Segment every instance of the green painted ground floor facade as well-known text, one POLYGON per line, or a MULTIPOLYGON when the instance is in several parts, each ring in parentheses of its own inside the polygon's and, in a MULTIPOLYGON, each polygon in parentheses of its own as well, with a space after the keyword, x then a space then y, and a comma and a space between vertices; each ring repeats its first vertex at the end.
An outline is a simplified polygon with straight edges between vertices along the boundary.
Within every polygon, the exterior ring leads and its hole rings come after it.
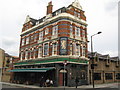
POLYGON ((89 61, 80 59, 66 58, 53 58, 55 59, 38 60, 33 60, 24 62, 20 62, 15 64, 15 68, 14 69, 9 71, 9 72, 13 73, 11 81, 15 83, 32 84, 36 84, 42 86, 44 86, 44 84, 47 78, 48 79, 53 80, 54 86, 75 86, 76 84, 75 79, 77 78, 79 81, 78 85, 84 85, 88 84, 89 80, 88 79, 88 62, 89 61), (67 64, 64 64, 65 63, 67 64))

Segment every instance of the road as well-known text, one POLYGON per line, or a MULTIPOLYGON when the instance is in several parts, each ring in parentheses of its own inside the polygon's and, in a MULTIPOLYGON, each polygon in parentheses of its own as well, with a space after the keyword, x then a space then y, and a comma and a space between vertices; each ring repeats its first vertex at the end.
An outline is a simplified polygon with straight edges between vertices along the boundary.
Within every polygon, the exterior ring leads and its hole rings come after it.
POLYGON ((68 88, 68 87, 64 89, 65 88, 25 88, 16 86, 12 86, 3 84, 2 86, 2 90, 120 90, 120 89, 116 88, 114 87, 116 86, 112 87, 100 88, 91 89, 93 88, 85 88, 87 89, 83 88, 76 88, 78 89, 71 87, 73 88, 68 88))

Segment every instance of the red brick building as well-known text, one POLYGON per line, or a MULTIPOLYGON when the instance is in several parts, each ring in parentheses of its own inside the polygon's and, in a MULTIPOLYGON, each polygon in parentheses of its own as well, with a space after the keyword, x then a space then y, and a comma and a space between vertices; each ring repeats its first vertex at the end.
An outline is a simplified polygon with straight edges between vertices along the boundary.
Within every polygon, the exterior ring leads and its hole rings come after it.
POLYGON ((82 8, 78 0, 75 0, 72 4, 67 7, 63 7, 53 12, 52 10, 53 8, 52 2, 48 3, 46 16, 42 18, 37 20, 32 18, 28 15, 22 29, 21 35, 20 50, 19 54, 20 60, 14 65, 15 69, 10 72, 14 72, 14 80, 18 83, 25 83, 27 84, 31 82, 34 84, 36 83, 40 83, 41 85, 42 86, 46 79, 49 78, 53 80, 55 86, 64 86, 62 85, 70 86, 74 86, 75 84, 75 78, 78 77, 80 82, 79 81, 79 85, 86 84, 88 84, 88 60, 87 55, 88 49, 87 42, 88 44, 87 37, 87 26, 85 13, 82 8), (64 63, 65 62, 68 64, 64 65, 64 63))

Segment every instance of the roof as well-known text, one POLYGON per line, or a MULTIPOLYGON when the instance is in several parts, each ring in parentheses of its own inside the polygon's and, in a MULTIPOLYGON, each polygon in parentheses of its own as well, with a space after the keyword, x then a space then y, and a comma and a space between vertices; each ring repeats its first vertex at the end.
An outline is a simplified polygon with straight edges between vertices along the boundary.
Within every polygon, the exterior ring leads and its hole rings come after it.
MULTIPOLYGON (((93 52, 93 55, 94 57, 98 56, 98 58, 102 59, 106 60, 104 59, 109 59, 113 61, 118 61, 119 59, 119 57, 118 56, 114 57, 110 57, 110 55, 109 54, 103 55, 99 53, 95 52, 93 52)), ((92 55, 92 54, 89 50, 88 52, 88 57, 90 58, 92 55)))

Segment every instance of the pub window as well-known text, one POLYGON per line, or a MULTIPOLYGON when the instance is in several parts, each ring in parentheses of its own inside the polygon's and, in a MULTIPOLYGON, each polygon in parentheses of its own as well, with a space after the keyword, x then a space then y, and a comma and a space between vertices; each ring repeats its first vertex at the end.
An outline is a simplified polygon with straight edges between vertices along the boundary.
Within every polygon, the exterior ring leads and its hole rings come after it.
POLYGON ((25 59, 25 52, 22 52, 22 59, 25 59))
POLYGON ((27 61, 28 57, 28 51, 26 51, 25 54, 25 58, 27 61))
POLYGON ((23 37, 22 42, 22 47, 25 43, 25 39, 23 37))
POLYGON ((27 37, 26 40, 26 44, 29 44, 29 37, 27 37))
POLYGON ((80 79, 84 79, 85 81, 86 77, 86 73, 87 72, 84 71, 80 72, 80 79))
POLYGON ((70 35, 72 35, 73 31, 73 26, 71 24, 70 29, 70 35))
POLYGON ((48 51, 49 47, 48 49, 48 43, 44 44, 44 55, 48 55, 48 51))
POLYGON ((45 35, 47 35, 49 31, 49 29, 47 27, 45 30, 45 35))
POLYGON ((33 42, 34 42, 34 33, 31 37, 30 41, 33 42))
POLYGON ((105 79, 108 80, 112 80, 113 78, 113 74, 111 73, 105 73, 105 79))
POLYGON ((54 43, 52 49, 52 55, 58 54, 57 53, 57 45, 58 44, 54 43))
POLYGON ((38 56, 38 49, 36 49, 38 48, 34 49, 34 58, 37 58, 38 56))
POLYGON ((34 36, 35 42, 38 38, 38 34, 37 32, 34 36))
POLYGON ((74 16, 77 16, 77 12, 75 10, 74 12, 74 16))
POLYGON ((52 34, 53 35, 57 35, 58 31, 58 25, 55 26, 51 29, 53 29, 52 34))
POLYGON ((85 30, 82 30, 82 37, 85 38, 85 30))
POLYGON ((116 73, 116 80, 120 80, 120 73, 116 73))
POLYGON ((70 55, 72 55, 72 46, 73 46, 71 42, 70 44, 70 55))
POLYGON ((101 80, 101 73, 94 73, 94 80, 101 80))
POLYGON ((80 19, 80 13, 79 11, 78 16, 80 19))
POLYGON ((76 36, 80 36, 80 28, 75 27, 75 34, 76 36))
POLYGON ((78 44, 76 44, 76 55, 80 56, 80 45, 78 44))
POLYGON ((42 57, 42 47, 39 47, 38 53, 38 57, 42 57))
POLYGON ((43 39, 43 31, 42 31, 40 32, 39 33, 39 40, 43 39))
POLYGON ((32 49, 30 54, 32 59, 34 55, 32 54, 34 54, 34 50, 33 51, 32 49))
POLYGON ((86 54, 86 47, 84 45, 82 48, 82 56, 85 56, 86 54))

